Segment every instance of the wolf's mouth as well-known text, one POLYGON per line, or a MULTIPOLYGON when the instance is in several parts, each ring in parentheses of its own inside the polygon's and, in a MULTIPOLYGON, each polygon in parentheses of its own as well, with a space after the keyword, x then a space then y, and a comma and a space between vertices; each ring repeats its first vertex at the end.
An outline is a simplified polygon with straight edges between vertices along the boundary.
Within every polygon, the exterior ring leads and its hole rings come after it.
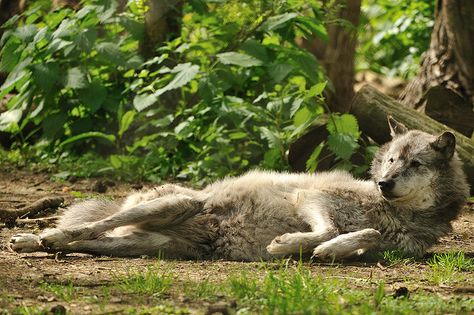
POLYGON ((380 188, 379 190, 383 198, 388 201, 395 201, 404 197, 405 196, 401 196, 397 195, 390 191, 382 191, 380 188))

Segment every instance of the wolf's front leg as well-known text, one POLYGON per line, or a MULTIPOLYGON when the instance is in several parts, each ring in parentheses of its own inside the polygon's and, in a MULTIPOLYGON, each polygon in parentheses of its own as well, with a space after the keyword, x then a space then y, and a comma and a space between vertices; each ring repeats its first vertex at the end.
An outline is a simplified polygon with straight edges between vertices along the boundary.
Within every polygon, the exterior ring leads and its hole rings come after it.
POLYGON ((312 250, 316 246, 337 236, 337 230, 328 229, 323 231, 313 232, 305 232, 287 233, 277 237, 272 240, 271 244, 267 246, 267 250, 270 254, 275 255, 286 255, 297 254, 301 251, 304 253, 312 250))
POLYGON ((368 228, 359 231, 342 234, 317 246, 313 252, 313 256, 323 260, 339 259, 356 255, 360 255, 366 252, 367 250, 375 248, 380 244, 381 236, 380 232, 372 228, 368 228))

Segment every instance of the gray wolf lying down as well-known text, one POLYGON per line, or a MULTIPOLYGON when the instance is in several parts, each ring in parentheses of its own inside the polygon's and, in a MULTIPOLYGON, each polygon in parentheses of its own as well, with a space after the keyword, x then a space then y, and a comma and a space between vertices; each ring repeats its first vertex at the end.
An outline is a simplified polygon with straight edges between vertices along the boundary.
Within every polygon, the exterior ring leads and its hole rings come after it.
POLYGON ((294 174, 258 171, 252 171, 240 177, 220 180, 199 191, 169 184, 146 191, 132 193, 121 204, 102 200, 91 200, 69 207, 61 217, 57 227, 38 234, 18 234, 12 237, 9 245, 12 250, 20 253, 38 251, 71 253, 75 252, 117 256, 156 255, 161 252, 168 258, 189 259, 220 259, 252 261, 308 252, 321 259, 337 259, 373 251, 397 249, 414 256, 420 256, 441 237, 451 231, 451 221, 455 219, 468 197, 468 186, 455 150, 455 136, 448 131, 436 137, 417 130, 408 131, 406 127, 389 117, 389 123, 393 139, 379 149, 371 168, 372 181, 356 180, 349 173, 338 171, 315 174, 294 174))

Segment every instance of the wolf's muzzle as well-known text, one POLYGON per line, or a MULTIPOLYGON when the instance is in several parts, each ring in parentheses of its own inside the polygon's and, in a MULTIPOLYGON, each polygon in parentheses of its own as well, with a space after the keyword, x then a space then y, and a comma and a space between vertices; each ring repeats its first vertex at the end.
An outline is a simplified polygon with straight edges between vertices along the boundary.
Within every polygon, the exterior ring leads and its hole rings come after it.
POLYGON ((394 187, 395 185, 395 181, 392 179, 388 179, 386 180, 382 180, 377 183, 380 189, 383 194, 389 193, 394 187))

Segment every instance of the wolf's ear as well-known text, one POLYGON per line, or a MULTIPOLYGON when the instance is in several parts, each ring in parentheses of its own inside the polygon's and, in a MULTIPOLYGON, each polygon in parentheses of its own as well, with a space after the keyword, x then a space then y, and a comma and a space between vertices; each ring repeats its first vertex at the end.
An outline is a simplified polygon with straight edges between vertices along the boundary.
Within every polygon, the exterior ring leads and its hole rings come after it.
POLYGON ((455 149, 456 141, 454 134, 450 132, 445 132, 439 136, 435 141, 431 143, 431 147, 435 150, 439 152, 447 159, 451 159, 454 154, 455 149))
POLYGON ((404 125, 403 124, 398 122, 390 115, 388 115, 387 118, 390 129, 390 133, 392 138, 398 135, 404 134, 404 133, 408 132, 408 128, 404 125))

